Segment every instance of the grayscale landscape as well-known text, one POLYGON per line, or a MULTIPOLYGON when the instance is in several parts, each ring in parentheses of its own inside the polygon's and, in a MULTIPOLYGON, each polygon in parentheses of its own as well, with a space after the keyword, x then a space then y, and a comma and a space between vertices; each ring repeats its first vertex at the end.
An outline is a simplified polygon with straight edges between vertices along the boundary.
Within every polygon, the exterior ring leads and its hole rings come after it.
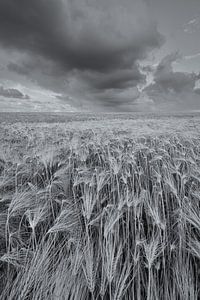
POLYGON ((200 4, 198 0, 0 0, 0 300, 200 300, 200 295, 200 4))

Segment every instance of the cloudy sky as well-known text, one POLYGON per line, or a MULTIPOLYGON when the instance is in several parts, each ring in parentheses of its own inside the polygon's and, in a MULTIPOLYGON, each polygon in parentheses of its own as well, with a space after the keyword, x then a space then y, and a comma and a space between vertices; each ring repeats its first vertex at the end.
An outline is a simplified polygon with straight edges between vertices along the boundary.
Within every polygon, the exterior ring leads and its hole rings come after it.
POLYGON ((0 0, 0 111, 86 111, 90 110, 111 112, 118 111, 200 110, 200 0, 194 0, 26 0, 0 0))

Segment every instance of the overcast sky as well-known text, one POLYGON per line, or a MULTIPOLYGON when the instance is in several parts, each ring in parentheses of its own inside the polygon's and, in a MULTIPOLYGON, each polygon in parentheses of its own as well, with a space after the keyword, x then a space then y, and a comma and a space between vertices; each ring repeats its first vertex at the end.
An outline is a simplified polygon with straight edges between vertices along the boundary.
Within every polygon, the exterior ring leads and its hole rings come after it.
POLYGON ((90 110, 111 112, 115 111, 200 110, 200 0, 0 0, 0 111, 86 111, 90 110))

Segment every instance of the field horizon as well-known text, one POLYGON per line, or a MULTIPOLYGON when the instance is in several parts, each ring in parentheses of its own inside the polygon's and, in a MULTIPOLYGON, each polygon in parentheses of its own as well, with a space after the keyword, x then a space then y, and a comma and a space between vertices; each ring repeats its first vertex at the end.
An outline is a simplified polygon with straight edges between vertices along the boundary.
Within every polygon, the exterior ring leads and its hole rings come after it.
POLYGON ((1 111, 0 114, 0 123, 14 123, 19 122, 38 123, 36 122, 55 123, 57 122, 62 123, 76 121, 98 120, 105 119, 130 119, 151 118, 155 119, 168 118, 191 118, 200 116, 200 111, 182 111, 166 112, 162 111, 158 112, 86 112, 82 111, 76 112, 47 112, 49 111, 43 112, 5 112, 1 111))

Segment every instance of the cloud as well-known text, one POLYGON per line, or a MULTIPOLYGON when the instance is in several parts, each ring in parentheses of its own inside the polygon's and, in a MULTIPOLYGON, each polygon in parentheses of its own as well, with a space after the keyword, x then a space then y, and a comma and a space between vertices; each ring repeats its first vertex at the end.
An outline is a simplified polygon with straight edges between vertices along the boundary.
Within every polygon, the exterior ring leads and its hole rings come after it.
POLYGON ((172 64, 178 59, 181 57, 178 53, 175 53, 165 56, 158 66, 154 76, 154 79, 157 85, 160 85, 163 90, 167 92, 171 90, 177 93, 187 89, 188 90, 193 90, 195 86, 196 81, 198 80, 198 76, 200 76, 193 73, 175 72, 174 73, 172 64))
MULTIPOLYGON (((104 0, 100 1, 94 0, 15 0, 0 0, 0 45, 6 49, 21 51, 29 57, 29 61, 10 62, 7 67, 9 71, 24 76, 28 76, 44 87, 50 88, 58 93, 58 86, 63 95, 70 93, 71 99, 81 98, 83 102, 88 103, 88 101, 98 102, 98 106, 105 103, 99 95, 116 94, 122 95, 121 101, 129 103, 130 98, 124 96, 130 91, 125 91, 145 81, 145 76, 141 71, 137 61, 145 58, 151 50, 158 48, 163 44, 164 38, 157 30, 156 24, 150 19, 145 2, 138 0, 124 0, 123 5, 120 0, 104 0), (95 94, 97 98, 92 98, 95 94)), ((109 96, 107 101, 111 101, 112 105, 118 105, 119 101, 114 104, 109 96)))
POLYGON ((181 57, 178 53, 174 53, 164 57, 157 67, 154 73, 153 81, 150 85, 145 88, 145 91, 148 95, 157 105, 162 104, 166 104, 171 108, 170 104, 175 107, 180 107, 189 108, 196 105, 200 108, 200 100, 195 91, 195 87, 197 82, 200 78, 200 74, 193 73, 179 72, 175 72, 173 69, 173 63, 181 57))
POLYGON ((21 75, 29 75, 31 70, 31 67, 30 69, 28 65, 27 67, 23 64, 24 65, 19 65, 15 63, 11 62, 7 65, 8 70, 12 72, 14 72, 21 75))
POLYGON ((82 73, 82 79, 90 83, 90 86, 98 90, 115 89, 122 89, 136 86, 141 83, 145 83, 145 77, 141 72, 138 65, 135 64, 131 69, 121 69, 109 72, 104 73, 98 72, 89 72, 82 73))
POLYGON ((196 94, 200 95, 200 88, 198 88, 194 90, 196 94))
POLYGON ((161 45, 163 39, 157 30, 155 24, 151 23, 145 10, 145 6, 139 1, 127 1, 126 9, 122 7, 119 0, 115 1, 110 0, 99 6, 99 1, 80 1, 42 0, 31 0, 27 2, 26 0, 1 0, 0 7, 0 38, 1 42, 4 46, 26 50, 34 53, 38 53, 58 63, 63 67, 67 69, 71 68, 97 70, 112 70, 121 67, 129 67, 137 59, 144 57, 147 51, 161 45))
POLYGON ((195 59, 200 57, 200 53, 197 53, 193 55, 188 55, 183 58, 187 60, 195 59))
POLYGON ((184 32, 187 33, 192 34, 196 32, 200 29, 200 16, 196 16, 198 17, 194 18, 187 23, 183 25, 185 26, 183 26, 184 28, 184 32))
POLYGON ((7 98, 25 99, 26 100, 30 99, 30 97, 29 96, 25 94, 25 95, 18 90, 19 89, 9 88, 7 89, 2 86, 0 86, 0 96, 7 98))

